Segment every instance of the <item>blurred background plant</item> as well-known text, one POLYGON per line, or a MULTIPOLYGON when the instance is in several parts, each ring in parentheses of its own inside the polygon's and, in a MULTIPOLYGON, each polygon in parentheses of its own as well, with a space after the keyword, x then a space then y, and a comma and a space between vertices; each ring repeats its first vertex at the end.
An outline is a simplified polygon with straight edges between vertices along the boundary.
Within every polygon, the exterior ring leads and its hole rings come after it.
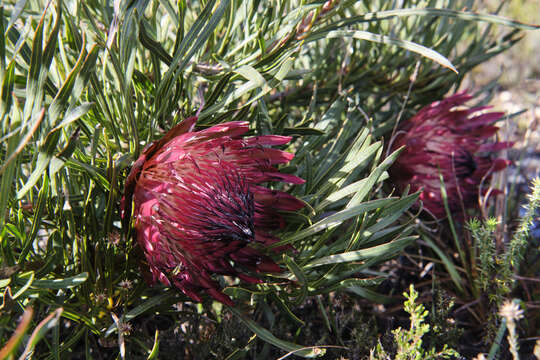
MULTIPOLYGON (((459 87, 471 69, 513 46, 531 26, 494 15, 478 15, 475 1, 403 1, 399 3, 383 1, 288 1, 268 2, 231 0, 198 2, 175 1, 6 1, 0 7, 0 81, 1 85, 0 200, 0 289, 2 293, 0 340, 5 357, 32 353, 37 358, 227 358, 231 359, 300 356, 366 356, 379 339, 391 338, 395 309, 402 309, 400 293, 414 280, 420 293, 431 294, 432 286, 423 284, 422 271, 403 271, 408 261, 426 248, 413 245, 425 224, 409 211, 419 193, 395 196, 381 185, 400 150, 388 155, 383 148, 398 121, 459 87), (303 212, 288 215, 290 225, 280 233, 281 245, 290 244, 296 249, 277 259, 286 272, 257 285, 247 285, 232 279, 219 279, 238 306, 231 309, 209 300, 197 305, 175 290, 158 286, 150 289, 141 277, 141 254, 130 233, 121 228, 119 204, 127 171, 144 146, 187 117, 200 110, 198 126, 203 127, 230 120, 249 120, 253 135, 278 134, 295 136, 289 148, 297 157, 281 171, 294 173, 307 181, 304 185, 282 188, 310 204, 303 212), (29 351, 9 345, 12 338, 30 345, 29 351)), ((444 275, 432 278, 442 292, 460 299, 463 271, 449 260, 457 249, 434 250, 433 264, 444 275)), ((479 238, 489 238, 491 219, 469 225, 479 238)), ((437 308, 432 322, 449 320, 454 316, 437 308)), ((494 81, 481 89, 486 103, 495 88, 494 81)), ((510 211, 504 221, 509 224, 516 216, 510 211)), ((429 258, 420 253, 420 263, 430 263, 429 258)))

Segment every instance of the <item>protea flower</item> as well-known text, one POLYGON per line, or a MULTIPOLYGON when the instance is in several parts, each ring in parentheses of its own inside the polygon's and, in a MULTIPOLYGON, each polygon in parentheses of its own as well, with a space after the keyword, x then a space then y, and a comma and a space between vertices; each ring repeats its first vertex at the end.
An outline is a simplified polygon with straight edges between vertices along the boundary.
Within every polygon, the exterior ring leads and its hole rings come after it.
POLYGON ((463 108, 463 104, 472 98, 468 93, 461 92, 423 108, 412 118, 402 123, 392 146, 392 151, 404 145, 405 149, 390 169, 391 179, 400 191, 410 184, 411 191, 424 190, 420 196, 425 208, 437 218, 444 218, 446 214, 440 190, 441 186, 439 174, 443 175, 450 211, 463 213, 463 209, 474 207, 478 202, 479 191, 482 183, 488 183, 492 173, 504 169, 510 162, 493 156, 496 151, 509 147, 511 143, 490 141, 499 128, 493 124, 504 115, 500 112, 484 112, 488 107, 463 108))
POLYGON ((132 200, 134 206, 133 221, 137 239, 146 256, 154 282, 158 280, 168 286, 175 286, 195 301, 202 301, 201 292, 205 292, 225 304, 233 305, 232 300, 220 290, 215 274, 234 276, 251 283, 261 282, 256 273, 279 272, 283 270, 263 251, 265 247, 278 241, 271 231, 286 225, 280 211, 295 211, 305 206, 303 202, 285 192, 269 189, 259 184, 274 181, 300 184, 305 181, 296 176, 279 172, 273 165, 290 162, 294 155, 271 147, 288 143, 291 137, 271 135, 243 138, 248 129, 248 122, 231 122, 218 125, 199 131, 194 131, 196 117, 185 120, 166 134, 163 138, 146 149, 135 163, 126 181, 124 205, 124 217, 130 217, 132 200))

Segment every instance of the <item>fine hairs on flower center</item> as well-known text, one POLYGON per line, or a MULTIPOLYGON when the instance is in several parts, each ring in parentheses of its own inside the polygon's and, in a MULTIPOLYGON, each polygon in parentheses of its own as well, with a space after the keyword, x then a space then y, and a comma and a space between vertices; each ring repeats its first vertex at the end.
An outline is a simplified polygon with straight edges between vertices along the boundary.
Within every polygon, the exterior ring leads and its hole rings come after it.
MULTIPOLYGON (((196 237, 201 243, 212 242, 216 243, 221 242, 225 245, 231 242, 247 243, 254 241, 254 218, 255 208, 253 195, 245 178, 236 168, 225 162, 218 162, 208 159, 194 159, 187 157, 168 164, 168 190, 166 196, 160 202, 159 212, 162 218, 171 220, 176 226, 175 230, 179 231, 192 238, 196 237)), ((146 170, 153 172, 152 177, 155 179, 161 169, 154 168, 146 170)))
POLYGON ((459 154, 452 154, 453 160, 454 160, 455 172, 457 177, 463 179, 471 176, 477 169, 477 165, 472 154, 466 150, 463 149, 459 154))
POLYGON ((201 206, 197 212, 197 216, 200 227, 199 231, 204 236, 203 241, 220 241, 227 242, 231 241, 250 242, 254 240, 254 203, 253 194, 250 192, 249 187, 243 176, 233 169, 222 171, 216 170, 215 182, 203 191, 206 193, 202 196, 211 198, 211 206, 201 206))

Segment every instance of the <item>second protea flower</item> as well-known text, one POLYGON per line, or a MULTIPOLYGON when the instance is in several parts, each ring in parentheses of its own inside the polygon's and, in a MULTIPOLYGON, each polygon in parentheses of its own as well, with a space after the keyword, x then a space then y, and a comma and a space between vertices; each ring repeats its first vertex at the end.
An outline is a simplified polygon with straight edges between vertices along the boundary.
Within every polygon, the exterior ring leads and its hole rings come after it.
POLYGON ((159 141, 149 147, 135 163, 127 179, 124 203, 124 216, 129 216, 133 202, 134 225, 138 242, 144 251, 154 279, 178 288, 194 300, 201 301, 201 292, 205 292, 225 304, 232 305, 231 299, 220 290, 215 274, 234 276, 248 282, 259 282, 257 273, 280 272, 281 268, 265 253, 264 248, 279 240, 271 231, 284 226, 285 221, 280 211, 297 211, 304 206, 303 202, 283 191, 271 190, 259 184, 278 180, 298 185, 305 182, 296 176, 279 172, 273 165, 290 162, 294 155, 271 147, 288 143, 291 137, 272 135, 245 138, 241 136, 248 131, 248 122, 231 122, 218 125, 199 131, 193 131, 197 118, 189 118, 170 131, 159 141))
POLYGON ((504 169, 508 164, 507 160, 493 157, 493 153, 512 145, 506 142, 489 141, 498 130, 493 124, 505 114, 498 112, 482 112, 488 107, 458 108, 472 98, 468 93, 462 92, 424 107, 414 117, 402 123, 392 145, 392 151, 404 145, 404 150, 390 169, 391 179, 400 191, 410 185, 411 191, 424 190, 420 196, 425 208, 437 218, 444 218, 446 214, 441 193, 439 174, 443 176, 450 212, 460 212, 464 209, 473 207, 477 204, 481 183, 488 183, 492 173, 504 169))

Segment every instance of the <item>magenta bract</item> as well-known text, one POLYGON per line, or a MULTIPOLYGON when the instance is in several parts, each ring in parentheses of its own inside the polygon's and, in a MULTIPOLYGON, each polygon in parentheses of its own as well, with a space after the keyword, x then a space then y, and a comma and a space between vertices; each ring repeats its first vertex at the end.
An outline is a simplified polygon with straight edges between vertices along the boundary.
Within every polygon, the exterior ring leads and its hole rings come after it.
POLYGON ((231 122, 217 125, 201 131, 193 131, 196 121, 194 117, 185 120, 166 134, 163 138, 146 149, 134 165, 127 179, 124 203, 124 214, 130 215, 132 200, 134 205, 134 225, 138 242, 144 251, 154 280, 177 287, 194 300, 201 301, 201 291, 226 304, 233 305, 231 299, 221 291, 220 287, 213 275, 217 274, 237 277, 247 282, 260 282, 256 273, 283 271, 280 267, 261 250, 265 247, 280 240, 271 233, 286 224, 280 211, 296 211, 305 206, 303 202, 285 192, 265 188, 261 183, 277 181, 300 185, 305 181, 296 176, 279 172, 273 165, 288 163, 294 155, 271 147, 287 144, 291 137, 271 135, 243 138, 248 129, 248 122, 231 122))
POLYGON ((446 214, 441 196, 439 174, 443 175, 450 211, 463 213, 463 209, 474 207, 478 204, 479 189, 482 182, 487 185, 493 172, 502 170, 510 163, 506 160, 494 158, 494 152, 509 147, 511 143, 489 141, 498 130, 493 124, 505 114, 500 112, 482 112, 489 107, 464 108, 463 104, 472 98, 468 93, 461 92, 423 108, 412 118, 402 123, 392 146, 393 151, 404 145, 404 150, 390 169, 391 181, 402 191, 410 184, 411 191, 424 190, 420 196, 424 207, 438 219, 444 218, 446 214))

